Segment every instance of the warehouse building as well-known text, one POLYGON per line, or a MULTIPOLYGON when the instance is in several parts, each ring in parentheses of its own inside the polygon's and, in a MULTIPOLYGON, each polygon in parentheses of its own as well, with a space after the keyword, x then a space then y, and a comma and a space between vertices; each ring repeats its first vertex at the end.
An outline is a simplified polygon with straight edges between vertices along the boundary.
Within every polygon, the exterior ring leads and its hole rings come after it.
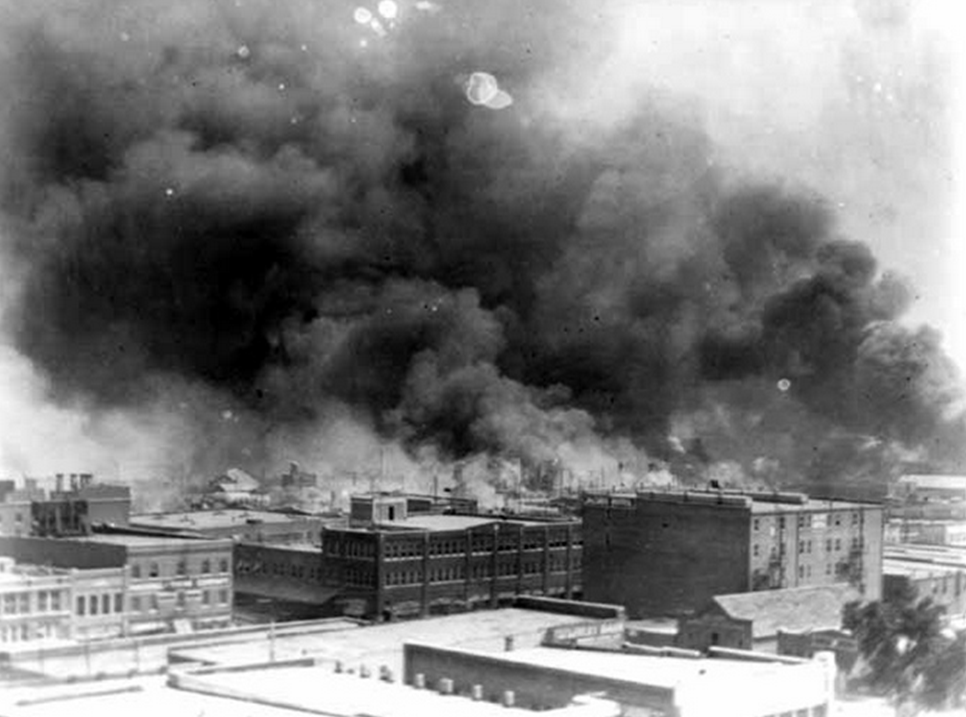
POLYGON ((798 493, 759 493, 710 490, 587 494, 584 499, 583 512, 585 598, 590 600, 624 605, 632 618, 690 614, 703 608, 716 595, 796 587, 828 585, 844 582, 851 584, 865 600, 880 597, 883 532, 883 510, 880 504, 812 499, 798 493))

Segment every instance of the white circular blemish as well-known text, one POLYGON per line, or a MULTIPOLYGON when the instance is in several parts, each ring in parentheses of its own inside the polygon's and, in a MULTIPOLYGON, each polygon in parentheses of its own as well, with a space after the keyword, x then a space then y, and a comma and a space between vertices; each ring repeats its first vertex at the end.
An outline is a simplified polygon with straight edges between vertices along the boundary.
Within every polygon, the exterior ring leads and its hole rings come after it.
POLYGON ((367 8, 361 7, 357 7, 353 13, 353 17, 356 22, 363 25, 368 24, 372 21, 373 17, 372 13, 367 8))
POLYGON ((380 15, 389 20, 395 19, 398 14, 398 4, 393 0, 381 0, 378 4, 377 8, 380 15))
POLYGON ((777 382, 777 386, 779 390, 783 392, 787 392, 791 387, 791 383, 788 379, 782 378, 777 382))

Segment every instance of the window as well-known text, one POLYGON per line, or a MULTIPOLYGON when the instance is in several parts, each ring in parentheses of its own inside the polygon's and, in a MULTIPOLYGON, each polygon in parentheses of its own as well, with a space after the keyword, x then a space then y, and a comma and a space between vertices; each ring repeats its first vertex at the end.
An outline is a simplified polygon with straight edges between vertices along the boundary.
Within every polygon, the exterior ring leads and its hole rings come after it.
POLYGON ((753 547, 753 555, 756 557, 760 556, 759 555, 759 545, 755 544, 753 547))
POLYGON ((130 604, 131 604, 131 612, 140 612, 142 608, 142 605, 140 596, 132 596, 130 604))
POLYGON ((37 608, 39 612, 46 612, 48 609, 48 591, 39 591, 37 595, 38 601, 37 599, 38 604, 37 608))
POLYGON ((804 578, 805 576, 805 571, 804 566, 800 565, 798 568, 798 574, 800 579, 804 578))
POLYGON ((835 541, 835 550, 840 552, 841 548, 841 542, 840 538, 836 538, 835 541))
POLYGON ((220 572, 224 573, 229 571, 229 562, 227 558, 222 558, 219 564, 220 572))
POLYGON ((111 596, 108 594, 104 594, 102 597, 102 607, 101 612, 104 614, 109 614, 111 605, 111 596))
POLYGON ((210 559, 205 558, 202 562, 201 567, 201 573, 211 573, 211 563, 210 559))
POLYGON ((119 592, 114 594, 114 612, 118 613, 123 612, 123 594, 119 592))
POLYGON ((141 565, 136 563, 131 566, 131 574, 132 578, 140 579, 141 575, 141 565))
POLYGON ((799 554, 803 554, 805 550, 805 542, 803 541, 799 541, 798 546, 798 552, 799 554))
POLYGON ((219 603, 224 605, 228 603, 228 589, 220 589, 219 592, 219 603))
POLYGON ((210 605, 210 593, 207 589, 202 592, 202 604, 206 606, 210 605))
POLYGON ((149 577, 159 577, 160 573, 158 563, 152 562, 150 565, 149 577))
POLYGON ((826 544, 826 550, 827 552, 831 552, 833 543, 831 539, 827 539, 826 544))
POLYGON ((184 591, 179 591, 177 594, 177 607, 182 610, 186 605, 186 597, 184 591))
POLYGON ((76 600, 76 614, 80 616, 85 616, 85 596, 78 596, 76 600))
POLYGON ((186 560, 182 559, 177 564, 177 575, 182 576, 187 575, 187 564, 186 560))
POLYGON ((60 592, 56 591, 51 593, 51 610, 56 612, 61 610, 61 596, 60 592))
POLYGON ((151 595, 151 610, 156 611, 159 609, 159 600, 157 595, 151 595))
POLYGON ((23 521, 23 514, 19 512, 18 511, 15 515, 15 522, 18 523, 22 523, 23 521))
POLYGON ((93 616, 98 614, 98 608, 99 606, 96 594, 89 596, 89 614, 93 616))
POLYGON ((21 614, 28 614, 30 611, 30 606, 29 593, 24 592, 19 595, 19 599, 20 611, 21 614))

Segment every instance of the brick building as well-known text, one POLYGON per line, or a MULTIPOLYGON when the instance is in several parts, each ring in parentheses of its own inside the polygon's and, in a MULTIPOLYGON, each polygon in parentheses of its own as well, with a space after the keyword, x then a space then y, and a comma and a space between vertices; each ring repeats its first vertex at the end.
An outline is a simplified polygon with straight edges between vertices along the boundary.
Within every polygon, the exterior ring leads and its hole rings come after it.
POLYGON ((131 489, 127 486, 94 483, 93 474, 65 474, 56 474, 53 488, 48 491, 38 487, 38 479, 26 479, 24 487, 17 489, 13 481, 0 481, 0 535, 55 537, 77 536, 89 534, 95 525, 127 526, 131 505, 131 489))
POLYGON ((336 614, 385 619, 508 604, 519 594, 574 597, 581 593, 581 533, 578 519, 527 519, 497 515, 467 515, 440 512, 471 503, 420 496, 375 494, 353 497, 349 527, 324 526, 321 533, 321 547, 302 545, 236 545, 238 564, 236 574, 240 592, 250 597, 301 604, 315 608, 315 614, 336 614))
POLYGON ((325 528, 322 533, 322 584, 340 591, 336 599, 346 614, 387 618, 496 606, 510 603, 516 596, 529 594, 571 598, 582 593, 581 574, 582 538, 578 519, 522 519, 514 516, 411 513, 405 497, 389 496, 365 501, 366 509, 372 509, 368 520, 355 509, 351 528, 325 528))
POLYGON ((852 584, 866 600, 880 596, 883 531, 882 507, 878 504, 810 499, 802 494, 778 493, 749 493, 716 491, 662 491, 585 495, 583 510, 585 549, 583 582, 586 600, 623 604, 633 617, 689 614, 704 607, 714 595, 845 582, 852 584))

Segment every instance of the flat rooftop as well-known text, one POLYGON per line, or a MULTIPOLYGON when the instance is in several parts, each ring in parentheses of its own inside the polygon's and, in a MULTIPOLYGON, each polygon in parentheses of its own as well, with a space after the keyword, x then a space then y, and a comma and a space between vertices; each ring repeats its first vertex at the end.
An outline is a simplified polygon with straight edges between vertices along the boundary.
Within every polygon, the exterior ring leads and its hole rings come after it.
POLYGON ((966 569, 966 546, 953 546, 905 543, 885 545, 883 553, 886 558, 916 562, 926 562, 940 564, 956 565, 966 569))
POLYGON ((918 562, 899 559, 883 558, 883 575, 904 576, 915 578, 922 578, 952 576, 966 571, 966 565, 958 566, 946 564, 940 564, 925 562, 918 562))
POLYGON ((690 680, 715 680, 734 681, 734 684, 749 683, 765 684, 770 677, 794 671, 800 665, 791 665, 778 662, 757 662, 719 658, 675 658, 606 651, 574 650, 540 647, 500 654, 500 659, 519 664, 540 666, 553 669, 669 689, 673 689, 690 680))
MULTIPOLYGON (((190 679, 198 691, 172 687, 165 678, 144 678, 122 681, 116 680, 59 687, 10 690, 1 701, 4 717, 60 717, 66 713, 76 717, 103 717, 111 715, 201 715, 209 717, 302 717, 307 714, 321 714, 336 717, 411 717, 415 715, 465 715, 469 717, 488 717, 534 715, 530 711, 462 697, 444 696, 432 690, 419 690, 402 684, 379 681, 377 673, 365 680, 357 675, 335 674, 330 667, 264 667, 241 671, 191 675, 190 679)), ((617 714, 616 704, 610 712, 577 708, 566 714, 594 716, 617 714)))
MULTIPOLYGON (((492 652, 503 652, 505 636, 513 636, 515 645, 522 647, 539 645, 548 629, 557 626, 589 622, 587 617, 516 608, 506 608, 497 610, 484 610, 447 616, 382 624, 321 633, 291 633, 275 636, 275 651, 278 660, 311 657, 330 666, 339 660, 348 668, 357 668, 363 663, 376 672, 381 665, 387 665, 396 675, 401 674, 403 658, 403 644, 408 641, 427 642, 440 646, 492 652)), ((183 659, 214 664, 247 664, 265 659, 268 647, 265 639, 242 644, 195 646, 174 650, 183 659)))
MULTIPOLYGON (((378 529, 385 531, 426 531, 435 532, 464 530, 497 523, 528 526, 563 525, 580 522, 576 519, 553 521, 531 519, 515 516, 489 515, 427 514, 409 516, 404 519, 374 523, 378 529)), ((344 530, 363 532, 371 532, 371 528, 365 527, 351 527, 344 530)))
POLYGON ((76 542, 87 542, 135 547, 142 547, 163 546, 173 548, 188 545, 205 545, 227 543, 231 541, 227 538, 218 540, 207 540, 203 539, 160 536, 153 536, 118 533, 97 533, 89 536, 81 536, 65 538, 61 540, 76 542))
POLYGON ((194 511, 163 513, 141 514, 131 516, 130 523, 135 526, 187 530, 220 529, 261 524, 282 525, 311 521, 322 522, 326 519, 316 516, 284 513, 272 511, 235 509, 194 511))
POLYGON ((751 491, 747 492, 732 490, 670 490, 654 489, 650 490, 606 492, 589 492, 584 495, 593 503, 605 504, 607 498, 613 503, 629 505, 636 501, 653 501, 684 502, 691 500, 697 505, 714 505, 719 498, 722 505, 733 507, 741 507, 743 500, 746 508, 750 506, 751 512, 755 514, 768 514, 798 512, 826 512, 832 510, 840 510, 878 508, 883 507, 876 503, 862 502, 833 499, 814 499, 800 493, 767 493, 751 491))
POLYGON ((803 503, 799 504, 787 502, 770 502, 763 500, 752 500, 752 513, 757 514, 766 514, 796 512, 821 512, 833 510, 847 510, 852 509, 856 510, 864 508, 880 507, 874 504, 840 500, 822 500, 809 498, 803 503))

